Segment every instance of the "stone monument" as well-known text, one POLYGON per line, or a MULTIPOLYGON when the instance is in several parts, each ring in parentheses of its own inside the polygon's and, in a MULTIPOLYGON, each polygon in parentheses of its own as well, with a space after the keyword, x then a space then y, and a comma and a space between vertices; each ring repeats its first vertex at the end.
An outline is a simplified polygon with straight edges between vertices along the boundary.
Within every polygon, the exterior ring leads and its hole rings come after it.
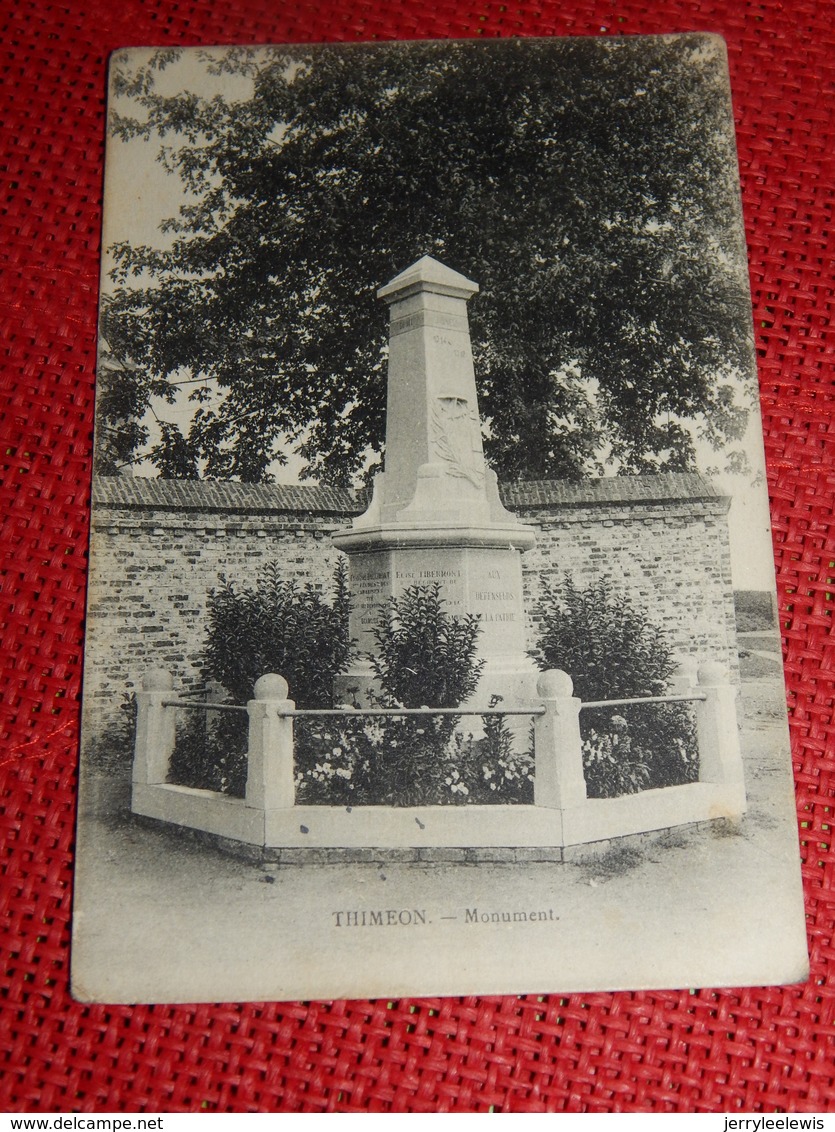
MULTIPOLYGON (((444 608, 453 615, 473 614, 479 617, 478 657, 485 661, 478 688, 467 706, 486 707, 495 695, 506 708, 535 699, 537 669, 527 654, 522 593, 521 553, 534 545, 535 533, 504 508, 499 498, 496 477, 484 460, 466 305, 479 285, 426 255, 377 292, 390 305, 390 348, 388 368, 385 471, 376 476, 371 504, 349 527, 333 534, 334 544, 349 556, 349 586, 353 597, 351 631, 361 655, 375 650, 373 629, 387 600, 412 586, 439 583, 444 608)), ((352 693, 365 705, 375 684, 370 663, 361 658, 336 683, 337 702, 349 701, 352 693)))

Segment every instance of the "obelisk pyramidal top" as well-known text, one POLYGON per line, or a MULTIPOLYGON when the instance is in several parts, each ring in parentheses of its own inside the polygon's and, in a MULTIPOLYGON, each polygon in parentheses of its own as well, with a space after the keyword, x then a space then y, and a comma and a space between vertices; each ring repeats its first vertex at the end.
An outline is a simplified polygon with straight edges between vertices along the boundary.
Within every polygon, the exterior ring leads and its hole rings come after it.
POLYGON ((495 696, 508 702, 528 702, 533 698, 537 671, 526 651, 520 553, 535 544, 533 528, 518 521, 500 502, 496 477, 484 460, 466 303, 478 290, 477 284, 426 255, 377 292, 390 306, 390 345, 387 396, 385 471, 376 475, 371 505, 351 526, 332 535, 334 544, 348 555, 352 606, 350 631, 360 650, 349 672, 337 680, 339 699, 373 697, 373 671, 368 657, 375 649, 374 629, 387 602, 414 587, 438 586, 446 610, 454 615, 471 614, 479 619, 478 654, 484 664, 474 702, 488 704, 495 696))
MULTIPOLYGON (((377 292, 390 305, 390 335, 387 400, 385 472, 378 476, 370 509, 354 523, 354 531, 386 530, 401 545, 421 542, 421 530, 436 543, 445 527, 453 539, 464 538, 467 545, 507 545, 505 538, 513 528, 513 545, 522 550, 534 544, 533 531, 522 525, 500 504, 494 473, 485 465, 466 304, 479 289, 476 283, 426 255, 377 292), (494 528, 500 542, 494 542, 487 531, 494 528)), ((336 544, 348 549, 345 539, 352 536, 340 535, 336 544)))
POLYGON ((467 501, 471 516, 474 503, 484 495, 485 469, 466 306, 470 297, 478 291, 478 285, 426 255, 378 291, 378 297, 390 303, 390 344, 386 428, 386 470, 381 515, 384 520, 393 518, 414 499, 418 479, 453 480, 453 484, 422 484, 424 494, 441 487, 443 494, 429 504, 438 519, 467 501))

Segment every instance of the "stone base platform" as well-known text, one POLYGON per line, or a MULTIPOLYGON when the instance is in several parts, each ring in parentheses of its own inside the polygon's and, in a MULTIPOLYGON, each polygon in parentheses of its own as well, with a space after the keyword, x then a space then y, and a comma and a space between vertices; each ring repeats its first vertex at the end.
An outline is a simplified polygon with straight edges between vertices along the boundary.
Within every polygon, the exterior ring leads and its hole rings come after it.
POLYGON ((296 806, 286 809, 261 810, 247 805, 245 800, 170 784, 134 785, 132 812, 252 847, 262 854, 284 853, 320 854, 358 852, 361 859, 375 859, 373 854, 393 852, 421 853, 451 852, 455 860, 500 860, 507 851, 509 860, 563 860, 573 848, 698 822, 737 819, 746 811, 745 793, 741 786, 701 782, 609 799, 591 799, 562 809, 528 805, 393 807, 334 807, 296 806), (487 856, 467 857, 476 852, 487 856))
MULTIPOLYGON (((716 821, 702 821, 574 846, 560 847, 501 847, 357 848, 275 848, 249 844, 200 830, 178 827, 177 836, 262 866, 268 874, 288 868, 365 864, 380 867, 397 864, 423 865, 428 868, 439 865, 530 864, 575 864, 596 860, 614 853, 634 852, 646 846, 685 836, 687 832, 716 827, 716 821)), ((134 815, 133 820, 148 828, 171 829, 170 824, 159 819, 134 815)), ((729 834, 737 831, 739 819, 720 819, 727 827, 729 834)))

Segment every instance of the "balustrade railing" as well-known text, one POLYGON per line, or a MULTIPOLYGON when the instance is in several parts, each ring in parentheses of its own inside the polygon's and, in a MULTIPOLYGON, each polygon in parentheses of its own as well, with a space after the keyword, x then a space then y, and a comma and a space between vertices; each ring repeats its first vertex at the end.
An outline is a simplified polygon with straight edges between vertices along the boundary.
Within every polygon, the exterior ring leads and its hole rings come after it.
MULTIPOLYGON (((625 803, 626 799, 588 799, 584 772, 579 713, 587 709, 616 708, 644 704, 693 703, 698 749, 699 782, 726 789, 728 811, 744 809, 744 790, 735 705, 736 692, 720 663, 706 662, 697 668, 686 664, 679 673, 669 695, 582 702, 574 694, 571 676, 558 670, 543 671, 538 680, 536 702, 516 708, 403 708, 399 707, 299 709, 289 697, 288 683, 278 674, 267 674, 256 681, 253 698, 245 705, 218 704, 176 695, 170 673, 157 670, 149 672, 137 697, 137 726, 133 775, 135 806, 143 813, 148 790, 176 789, 188 794, 188 788, 168 786, 169 766, 176 738, 175 721, 177 710, 194 710, 247 713, 249 723, 245 807, 252 812, 271 813, 299 810, 295 798, 293 725, 296 718, 344 716, 532 716, 534 739, 534 806, 515 806, 514 811, 557 811, 563 815, 563 842, 568 816, 590 812, 587 807, 625 803)), ((647 791, 656 796, 671 790, 688 790, 686 786, 647 791)), ((497 807, 455 807, 486 812, 497 807)), ((208 791, 191 791, 195 795, 207 796, 208 791)))

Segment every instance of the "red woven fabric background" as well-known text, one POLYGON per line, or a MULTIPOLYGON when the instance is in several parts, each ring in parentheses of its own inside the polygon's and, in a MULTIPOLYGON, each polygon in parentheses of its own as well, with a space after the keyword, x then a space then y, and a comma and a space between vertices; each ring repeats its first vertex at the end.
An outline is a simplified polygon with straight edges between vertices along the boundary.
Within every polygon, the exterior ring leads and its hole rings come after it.
POLYGON ((18 0, 0 13, 0 81, 2 85, 0 350, 2 354, 2 620, 0 789, 5 810, 0 1109, 39 1111, 342 1110, 835 1110, 835 859, 831 832, 835 775, 832 616, 835 575, 832 284, 832 193, 835 182, 835 9, 825 0, 589 0, 559 4, 552 0, 321 0, 121 0, 18 0), (753 291, 812 964, 810 983, 790 988, 535 997, 181 1007, 83 1007, 68 995, 74 809, 89 490, 106 57, 125 45, 664 32, 719 31, 729 45, 753 291))

